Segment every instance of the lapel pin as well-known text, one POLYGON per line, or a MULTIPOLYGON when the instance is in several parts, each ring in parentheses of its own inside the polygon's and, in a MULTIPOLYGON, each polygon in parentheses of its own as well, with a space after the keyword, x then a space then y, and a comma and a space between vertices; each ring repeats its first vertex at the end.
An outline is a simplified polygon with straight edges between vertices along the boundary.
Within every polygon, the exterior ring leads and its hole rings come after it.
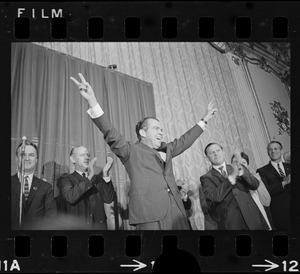
POLYGON ((34 185, 33 190, 37 190, 37 187, 35 186, 34 185))

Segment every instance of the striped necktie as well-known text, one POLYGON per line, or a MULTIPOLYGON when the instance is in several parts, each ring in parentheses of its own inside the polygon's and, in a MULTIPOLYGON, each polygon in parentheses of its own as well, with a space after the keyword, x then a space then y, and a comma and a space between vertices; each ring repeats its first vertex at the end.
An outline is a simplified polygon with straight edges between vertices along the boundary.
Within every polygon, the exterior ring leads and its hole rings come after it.
POLYGON ((25 201, 29 200, 28 199, 29 193, 29 185, 28 178, 30 177, 26 176, 25 175, 24 186, 24 191, 25 201))
POLYGON ((276 165, 278 166, 278 170, 280 175, 283 179, 286 177, 282 169, 281 168, 279 163, 276 165))
POLYGON ((219 169, 221 173, 222 176, 226 178, 227 178, 227 174, 225 170, 223 168, 225 167, 222 166, 220 167, 219 168, 219 169))

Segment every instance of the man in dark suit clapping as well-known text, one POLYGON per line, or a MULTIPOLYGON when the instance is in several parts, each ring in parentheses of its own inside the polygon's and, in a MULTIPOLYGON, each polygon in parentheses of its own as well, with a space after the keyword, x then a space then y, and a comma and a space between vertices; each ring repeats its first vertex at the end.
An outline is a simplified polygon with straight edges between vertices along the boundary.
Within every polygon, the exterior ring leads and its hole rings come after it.
POLYGON ((71 174, 63 174, 59 179, 58 177, 57 185, 60 192, 60 203, 63 207, 59 211, 63 214, 61 219, 66 225, 65 229, 94 229, 107 230, 107 224, 104 203, 112 203, 115 194, 113 185, 110 179, 109 171, 113 164, 113 158, 108 157, 107 163, 99 174, 95 176, 93 166, 97 158, 90 159, 90 155, 88 149, 83 146, 75 146, 70 153, 70 160, 74 165, 75 171, 71 174))
POLYGON ((204 175, 200 177, 201 184, 208 204, 208 212, 213 221, 217 224, 217 229, 222 230, 267 230, 268 226, 263 216, 251 196, 249 190, 255 190, 258 188, 259 184, 258 180, 250 173, 246 167, 242 165, 237 161, 230 165, 226 165, 225 160, 225 155, 222 146, 216 143, 209 143, 205 149, 205 153, 212 164, 212 168, 204 175))

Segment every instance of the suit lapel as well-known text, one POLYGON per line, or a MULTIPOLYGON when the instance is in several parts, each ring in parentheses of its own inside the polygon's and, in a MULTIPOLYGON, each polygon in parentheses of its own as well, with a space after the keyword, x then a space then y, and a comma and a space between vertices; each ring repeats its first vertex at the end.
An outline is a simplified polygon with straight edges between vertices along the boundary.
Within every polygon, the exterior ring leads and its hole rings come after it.
POLYGON ((216 169, 212 167, 210 171, 212 176, 214 177, 218 177, 221 181, 221 182, 225 182, 227 179, 220 174, 221 173, 216 170, 216 169))
POLYGON ((157 150, 154 149, 149 147, 146 145, 140 142, 141 147, 146 150, 150 153, 154 154, 154 156, 157 162, 161 167, 164 171, 165 166, 165 162, 162 159, 160 155, 157 150))
POLYGON ((20 194, 20 188, 21 184, 18 178, 17 174, 15 174, 12 178, 11 184, 12 182, 12 186, 11 188, 13 193, 11 194, 15 193, 15 196, 16 194, 19 198, 20 194))
POLYGON ((226 170, 228 177, 233 171, 233 167, 230 165, 226 165, 226 170))
POLYGON ((37 179, 34 175, 32 181, 32 182, 29 195, 28 198, 28 203, 29 205, 36 194, 40 186, 40 181, 39 183, 38 177, 37 179))
POLYGON ((271 163, 270 161, 268 167, 269 168, 269 172, 273 173, 273 175, 275 175, 279 180, 283 180, 282 179, 280 175, 275 168, 271 163))
MULTIPOLYGON (((12 191, 11 195, 16 195, 18 203, 19 203, 20 199, 21 183, 16 173, 12 178, 12 191)), ((23 195, 22 200, 23 207, 24 209, 26 205, 24 195, 22 194, 23 195)))
POLYGON ((153 149, 153 151, 155 155, 156 159, 160 165, 164 165, 164 162, 159 153, 157 150, 153 149))
POLYGON ((283 163, 283 165, 285 172, 286 176, 288 176, 290 174, 291 170, 290 169, 290 165, 286 163, 283 163))
POLYGON ((168 172, 169 168, 173 168, 171 166, 172 161, 171 154, 170 150, 168 146, 164 141, 161 146, 158 150, 160 152, 166 153, 165 154, 165 161, 162 160, 161 165, 162 163, 162 167, 164 170, 164 172, 168 172))
POLYGON ((71 174, 75 180, 75 182, 76 184, 83 181, 85 179, 81 176, 83 175, 81 175, 76 171, 75 171, 71 174))

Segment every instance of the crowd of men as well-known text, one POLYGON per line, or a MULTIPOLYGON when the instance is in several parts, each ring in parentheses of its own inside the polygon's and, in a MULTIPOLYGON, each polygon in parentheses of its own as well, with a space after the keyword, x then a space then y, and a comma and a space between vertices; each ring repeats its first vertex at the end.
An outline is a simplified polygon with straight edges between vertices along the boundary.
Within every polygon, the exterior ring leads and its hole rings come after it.
MULTIPOLYGON (((206 113, 200 121, 180 137, 169 143, 163 142, 163 131, 160 121, 153 117, 146 117, 136 124, 136 132, 139 141, 135 143, 127 141, 111 123, 98 102, 91 86, 79 72, 80 82, 71 76, 71 80, 78 86, 80 94, 89 106, 88 113, 94 123, 103 134, 104 139, 125 167, 130 179, 129 202, 129 223, 139 230, 190 230, 191 228, 186 211, 191 208, 187 185, 178 188, 173 172, 172 159, 187 150, 203 132, 207 123, 213 118, 217 110, 212 103, 208 104, 206 113)), ((271 162, 254 172, 249 169, 250 158, 243 152, 235 150, 229 165, 225 161, 225 152, 220 144, 212 142, 205 147, 204 152, 211 164, 211 169, 200 177, 199 198, 202 210, 205 216, 205 229, 224 230, 289 230, 290 224, 290 153, 283 153, 281 142, 271 141, 266 148, 271 162)), ((55 198, 50 184, 38 178, 34 174, 38 158, 38 147, 29 141, 20 143, 15 152, 18 165, 18 173, 12 176, 11 211, 12 229, 87 229, 107 230, 107 225, 104 204, 110 204, 115 198, 115 191, 109 174, 114 159, 108 158, 102 172, 94 174, 94 165, 96 158, 91 159, 88 149, 81 145, 71 149, 70 158, 75 170, 72 174, 63 174, 57 181, 59 195, 55 198)))

